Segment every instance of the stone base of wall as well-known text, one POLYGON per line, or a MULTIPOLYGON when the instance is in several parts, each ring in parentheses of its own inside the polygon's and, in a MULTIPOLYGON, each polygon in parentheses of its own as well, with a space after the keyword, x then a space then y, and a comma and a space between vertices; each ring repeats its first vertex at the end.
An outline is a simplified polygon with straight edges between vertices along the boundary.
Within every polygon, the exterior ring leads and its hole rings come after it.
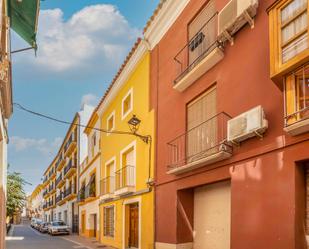
POLYGON ((193 244, 192 242, 179 244, 174 244, 166 243, 156 242, 156 247, 154 248, 159 249, 193 249, 193 244))

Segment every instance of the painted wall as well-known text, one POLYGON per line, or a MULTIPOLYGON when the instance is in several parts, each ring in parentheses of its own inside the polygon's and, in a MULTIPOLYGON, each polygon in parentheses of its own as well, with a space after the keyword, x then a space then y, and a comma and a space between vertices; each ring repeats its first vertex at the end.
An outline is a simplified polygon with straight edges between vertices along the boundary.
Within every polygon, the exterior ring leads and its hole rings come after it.
MULTIPOLYGON (((185 226, 176 226, 182 221, 178 211, 179 191, 189 189, 209 183, 230 179, 232 183, 231 236, 231 249, 284 248, 304 248, 304 232, 300 223, 301 218, 295 216, 295 206, 300 210, 301 203, 300 198, 295 198, 296 186, 300 185, 296 177, 296 165, 294 161, 309 158, 308 143, 308 133, 294 138, 283 132, 283 92, 269 79, 269 59, 268 18, 266 9, 274 1, 268 0, 260 1, 254 29, 250 29, 248 25, 241 29, 234 37, 234 46, 226 45, 223 60, 200 78, 195 83, 182 93, 173 89, 173 81, 176 76, 176 68, 174 57, 185 45, 187 41, 187 25, 195 16, 199 10, 207 1, 201 0, 191 0, 182 13, 151 53, 151 99, 157 115, 156 124, 157 137, 156 152, 156 223, 156 241, 163 243, 162 246, 171 246, 192 242, 193 237, 191 231, 185 226), (223 111, 234 117, 258 105, 262 105, 269 123, 269 127, 263 139, 253 138, 242 143, 240 147, 235 147, 233 156, 229 159, 179 176, 167 175, 167 143, 186 131, 186 105, 214 84, 217 84, 217 105, 218 113, 223 111)), ((216 10, 222 9, 228 1, 224 0, 216 0, 216 10)), ((190 220, 192 226, 192 213, 187 208, 190 220)))
MULTIPOLYGON (((128 121, 135 113, 141 122, 138 133, 144 135, 150 135, 154 138, 154 115, 153 111, 149 111, 149 63, 150 57, 148 51, 140 60, 135 68, 132 72, 127 80, 119 90, 117 95, 102 114, 101 119, 101 128, 106 130, 107 124, 107 119, 113 111, 115 114, 115 130, 124 131, 129 131, 128 121), (121 114, 122 100, 132 88, 133 94, 133 110, 123 120, 121 114)), ((149 176, 149 144, 145 144, 142 140, 134 136, 113 134, 107 135, 103 133, 101 135, 101 179, 105 178, 105 164, 113 158, 115 158, 116 164, 116 170, 121 169, 121 151, 131 144, 135 144, 136 152, 136 191, 144 190, 148 187, 146 183, 149 176)), ((143 214, 141 224, 142 228, 141 232, 141 245, 140 249, 145 248, 151 248, 153 241, 153 192, 141 195, 141 213, 143 214)), ((123 202, 131 198, 126 198, 109 202, 100 206, 100 215, 101 219, 100 224, 103 228, 103 206, 115 205, 116 209, 115 232, 115 238, 111 239, 103 236, 103 229, 101 229, 101 242, 118 248, 122 248, 124 232, 123 234, 124 221, 123 218, 124 211, 123 202)), ((151 162, 150 177, 153 178, 153 164, 151 162)), ((152 150, 152 159, 153 157, 153 148, 152 150)))

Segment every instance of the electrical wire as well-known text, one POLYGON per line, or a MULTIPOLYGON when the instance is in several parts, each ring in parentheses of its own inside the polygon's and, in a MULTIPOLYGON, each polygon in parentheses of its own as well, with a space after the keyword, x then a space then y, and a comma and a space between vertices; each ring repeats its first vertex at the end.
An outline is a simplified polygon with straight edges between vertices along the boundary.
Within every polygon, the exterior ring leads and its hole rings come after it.
POLYGON ((91 129, 101 132, 111 134, 126 135, 130 135, 134 136, 139 137, 145 141, 145 142, 149 140, 147 139, 150 139, 150 136, 144 136, 139 134, 135 132, 119 131, 116 130, 110 131, 103 129, 98 128, 76 123, 70 122, 63 120, 44 114, 31 110, 25 107, 18 103, 13 103, 14 106, 23 111, 42 118, 46 119, 63 124, 70 125, 74 125, 79 127, 91 129))

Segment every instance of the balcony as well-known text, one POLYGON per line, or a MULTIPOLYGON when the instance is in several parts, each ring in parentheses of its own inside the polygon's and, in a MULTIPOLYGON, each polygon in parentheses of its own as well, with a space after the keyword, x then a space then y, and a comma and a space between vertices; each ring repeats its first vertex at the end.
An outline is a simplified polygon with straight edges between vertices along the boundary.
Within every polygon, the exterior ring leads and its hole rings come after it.
POLYGON ((135 192, 135 166, 131 166, 129 165, 122 168, 115 173, 116 179, 116 188, 115 195, 126 195, 135 192))
POLYGON ((57 178, 56 181, 56 187, 59 188, 60 188, 64 185, 65 181, 61 173, 57 178))
POLYGON ((66 202, 64 201, 69 201, 75 198, 76 196, 75 192, 72 188, 72 186, 71 186, 66 189, 65 190, 63 194, 63 201, 66 202))
POLYGON ((55 165, 56 165, 56 169, 59 171, 61 171, 64 165, 65 165, 65 161, 62 152, 58 159, 55 165))
POLYGON ((100 187, 101 199, 104 200, 112 199, 114 197, 115 187, 115 177, 113 176, 108 176, 110 177, 106 177, 100 181, 100 187))
POLYGON ((54 167, 49 173, 48 175, 50 179, 53 179, 56 175, 56 170, 55 172, 54 167))
POLYGON ((48 190, 46 188, 43 192, 43 197, 46 198, 48 194, 48 190))
POLYGON ((218 21, 217 12, 205 22, 198 31, 188 43, 177 54, 174 59, 176 67, 176 78, 174 81, 174 89, 182 92, 195 82, 199 78, 217 64, 224 56, 222 43, 217 40, 218 29, 217 25, 218 21))
POLYGON ((96 187, 95 178, 96 177, 92 178, 90 182, 86 185, 85 190, 85 201, 87 201, 87 202, 92 200, 95 199, 96 195, 96 187))
POLYGON ((79 191, 78 194, 78 201, 79 203, 83 203, 85 200, 85 185, 83 185, 79 191))
POLYGON ((168 143, 168 159, 167 174, 179 174, 199 168, 220 161, 224 160, 232 156, 232 146, 226 142, 227 134, 227 122, 230 118, 230 116, 224 113, 220 113, 174 139, 168 143))
POLYGON ((47 183, 48 179, 48 178, 49 177, 45 176, 44 175, 43 184, 47 183))
POLYGON ((65 165, 64 172, 64 177, 67 178, 71 177, 76 171, 76 161, 72 159, 71 158, 66 166, 65 165))
POLYGON ((60 193, 56 198, 56 204, 57 204, 62 201, 63 197, 62 193, 60 193))
POLYGON ((54 185, 55 184, 53 184, 49 186, 49 194, 51 194, 55 193, 56 189, 54 185))
POLYGON ((285 77, 285 83, 284 93, 285 99, 285 110, 286 114, 285 117, 284 130, 292 136, 300 135, 309 131, 309 64, 307 63, 285 77))
POLYGON ((43 210, 46 211, 48 207, 48 203, 44 203, 43 206, 43 210))
POLYGON ((66 156, 70 155, 76 147, 76 139, 75 132, 72 132, 67 142, 66 142, 64 147, 65 155, 66 156))

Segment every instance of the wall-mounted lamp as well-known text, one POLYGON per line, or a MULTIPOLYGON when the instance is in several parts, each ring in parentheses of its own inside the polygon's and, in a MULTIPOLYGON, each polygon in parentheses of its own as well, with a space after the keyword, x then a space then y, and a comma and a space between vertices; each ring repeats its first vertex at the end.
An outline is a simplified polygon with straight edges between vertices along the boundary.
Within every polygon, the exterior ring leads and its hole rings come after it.
POLYGON ((132 133, 133 134, 138 137, 142 139, 145 143, 148 143, 150 139, 150 136, 144 136, 137 133, 137 132, 139 128, 139 124, 140 126, 141 121, 140 119, 135 116, 137 115, 133 115, 131 119, 128 122, 129 127, 132 133))

